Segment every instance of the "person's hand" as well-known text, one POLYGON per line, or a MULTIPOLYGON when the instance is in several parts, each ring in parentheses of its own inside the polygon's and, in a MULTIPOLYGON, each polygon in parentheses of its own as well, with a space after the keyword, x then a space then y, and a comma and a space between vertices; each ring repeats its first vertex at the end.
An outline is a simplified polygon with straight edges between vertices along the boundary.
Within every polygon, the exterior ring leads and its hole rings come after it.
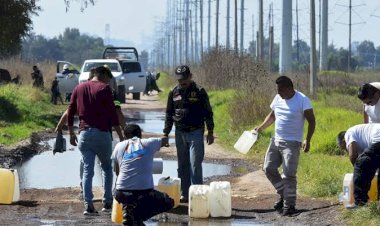
POLYGON ((214 138, 213 133, 211 133, 209 132, 206 138, 207 144, 210 145, 213 143, 214 143, 214 138))
POLYGON ((62 127, 58 125, 57 126, 55 129, 55 132, 58 133, 62 133, 62 127))
POLYGON ((78 141, 77 136, 73 133, 74 134, 70 134, 70 144, 74 146, 77 146, 78 141))
POLYGON ((161 139, 161 146, 164 147, 169 147, 170 145, 169 144, 169 140, 168 136, 166 136, 164 135, 161 139))
POLYGON ((302 145, 302 147, 305 153, 309 152, 310 148, 310 141, 306 140, 305 139, 302 145))
POLYGON ((260 133, 262 131, 260 127, 255 127, 252 131, 251 129, 251 133, 260 133))

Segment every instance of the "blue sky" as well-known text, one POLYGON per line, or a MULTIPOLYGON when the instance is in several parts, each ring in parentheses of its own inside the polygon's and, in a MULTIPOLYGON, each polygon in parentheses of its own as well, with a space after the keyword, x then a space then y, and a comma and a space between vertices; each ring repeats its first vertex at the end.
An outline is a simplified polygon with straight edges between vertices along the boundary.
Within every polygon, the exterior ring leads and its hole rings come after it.
MULTIPOLYGON (((110 25, 110 38, 128 41, 130 45, 137 47, 139 51, 152 48, 156 35, 162 29, 160 25, 166 15, 167 0, 96 0, 95 6, 90 6, 81 13, 79 2, 73 2, 69 11, 65 10, 64 0, 39 0, 38 3, 43 9, 39 16, 32 18, 34 25, 34 32, 49 37, 58 36, 66 27, 77 28, 83 33, 104 38, 106 24, 110 25)), ((352 0, 354 8, 352 16, 353 25, 352 30, 352 41, 372 40, 376 46, 380 46, 380 36, 378 27, 380 27, 380 0, 352 0)), ((349 0, 329 0, 329 43, 333 43, 339 47, 348 47, 348 26, 340 23, 348 23, 348 8, 340 5, 347 5, 349 0)), ((246 49, 252 37, 252 17, 254 21, 254 30, 257 30, 257 0, 245 0, 245 24, 244 45, 246 49)), ((279 42, 281 31, 281 10, 282 0, 264 0, 264 30, 267 34, 267 16, 270 1, 274 3, 274 24, 275 42, 279 42)), ((308 42, 310 37, 309 26, 309 0, 298 0, 299 10, 299 30, 300 38, 308 42)), ((226 23, 226 12, 225 7, 227 0, 220 0, 220 14, 219 43, 225 43, 226 32, 224 28, 226 23)), ((204 30, 207 31, 207 4, 208 0, 204 0, 204 30)), ((212 0, 212 22, 215 22, 215 0, 212 0)), ((316 15, 318 16, 318 8, 319 0, 315 0, 316 4, 316 15)), ((295 10, 293 10, 293 24, 295 24, 295 10)), ((295 39, 295 25, 292 38, 295 39)), ((216 31, 213 23, 211 30, 216 31)), ((295 0, 293 0, 293 9, 295 9, 295 0)), ((231 32, 231 43, 234 36, 231 32)), ((203 40, 207 40, 205 32, 203 40)), ((235 1, 231 0, 231 7, 235 1)), ((212 43, 216 39, 212 36, 212 43)), ((240 9, 240 0, 237 1, 240 9)), ((318 30, 318 17, 316 21, 318 30)), ((233 17, 232 7, 231 16, 233 17)))

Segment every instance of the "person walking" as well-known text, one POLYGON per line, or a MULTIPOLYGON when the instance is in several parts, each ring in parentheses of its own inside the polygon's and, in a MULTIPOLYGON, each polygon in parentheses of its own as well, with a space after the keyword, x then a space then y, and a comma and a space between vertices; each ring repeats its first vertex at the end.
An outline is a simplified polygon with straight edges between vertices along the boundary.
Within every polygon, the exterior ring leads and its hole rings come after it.
POLYGON ((192 79, 192 75, 190 69, 187 65, 180 65, 175 70, 175 76, 178 81, 178 85, 169 92, 166 109, 165 126, 163 131, 164 136, 168 136, 174 123, 175 127, 175 139, 177 151, 178 165, 178 176, 181 180, 181 202, 187 202, 190 184, 203 184, 202 162, 204 158, 204 137, 205 123, 208 131, 207 138, 207 142, 210 146, 214 141, 213 129, 214 129, 213 113, 206 90, 195 83, 192 79))
POLYGON ((142 132, 140 127, 135 124, 128 124, 124 130, 124 135, 127 140, 118 143, 115 147, 112 157, 114 164, 114 170, 117 176, 115 187, 115 199, 119 202, 123 204, 123 225, 138 226, 146 225, 142 222, 147 220, 155 215, 172 209, 174 205, 174 200, 165 193, 154 190, 153 175, 152 177, 153 167, 153 161, 154 155, 162 147, 168 145, 168 137, 142 139, 142 132))
POLYGON ((274 204, 274 209, 281 213, 285 216, 289 216, 296 213, 295 204, 296 206, 296 189, 297 181, 296 176, 301 146, 302 145, 304 152, 308 152, 310 148, 310 144, 315 128, 315 118, 310 99, 302 93, 294 89, 292 80, 285 76, 281 76, 276 79, 277 90, 277 94, 274 98, 270 106, 272 110, 270 112, 259 126, 254 129, 259 133, 275 122, 275 133, 266 152, 263 169, 267 177, 274 187, 279 195, 279 200, 274 204), (302 144, 304 124, 305 118, 308 123, 308 128, 306 138, 302 144), (284 175, 281 176, 278 169, 282 165, 284 175))
POLYGON ((89 81, 82 83, 75 87, 71 99, 68 109, 67 119, 70 136, 70 143, 74 146, 78 146, 83 162, 83 190, 85 210, 83 215, 97 215, 98 213, 94 207, 93 203, 92 180, 94 173, 95 156, 97 156, 101 164, 103 179, 104 194, 103 197, 103 207, 102 211, 107 212, 111 211, 112 207, 112 183, 113 179, 111 155, 112 153, 112 127, 115 129, 121 142, 123 137, 119 124, 115 108, 113 102, 111 89, 107 84, 112 77, 112 75, 107 68, 102 66, 96 68, 94 72, 94 77, 89 81), (75 113, 79 118, 79 140, 74 132, 73 123, 75 113))
POLYGON ((354 167, 353 181, 354 185, 354 191, 355 205, 362 206, 368 202, 368 191, 370 190, 371 182, 376 172, 380 167, 380 123, 370 123, 368 124, 362 124, 351 127, 347 131, 343 131, 338 134, 337 141, 339 147, 347 151, 348 151, 350 160, 354 167))
POLYGON ((59 88, 59 82, 57 78, 56 76, 52 82, 51 87, 51 101, 55 106, 57 103, 58 97, 60 100, 62 105, 64 104, 63 101, 59 88))

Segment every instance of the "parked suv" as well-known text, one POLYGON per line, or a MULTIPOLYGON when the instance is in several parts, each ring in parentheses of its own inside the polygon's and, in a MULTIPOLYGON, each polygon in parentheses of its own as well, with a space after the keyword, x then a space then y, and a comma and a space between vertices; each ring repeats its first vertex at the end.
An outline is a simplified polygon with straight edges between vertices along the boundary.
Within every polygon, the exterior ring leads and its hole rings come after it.
POLYGON ((138 60, 138 54, 137 50, 133 47, 107 47, 103 53, 103 59, 116 59, 120 63, 122 70, 123 76, 122 74, 123 79, 117 79, 116 81, 119 91, 118 96, 118 100, 124 103, 125 101, 125 95, 122 95, 122 90, 124 89, 126 93, 132 93, 133 99, 138 100, 140 99, 141 92, 144 92, 146 84, 146 73, 143 69, 141 64, 138 60))

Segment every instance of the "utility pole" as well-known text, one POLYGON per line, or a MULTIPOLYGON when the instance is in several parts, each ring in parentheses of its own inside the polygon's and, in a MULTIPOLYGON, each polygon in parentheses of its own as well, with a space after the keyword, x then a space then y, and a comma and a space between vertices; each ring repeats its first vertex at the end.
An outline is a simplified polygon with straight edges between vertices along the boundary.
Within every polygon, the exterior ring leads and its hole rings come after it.
POLYGON ((269 70, 271 73, 273 66, 273 47, 274 43, 273 24, 273 3, 270 4, 269 17, 269 70))
POLYGON ((185 63, 188 63, 189 61, 189 28, 190 8, 189 10, 189 0, 185 0, 185 11, 186 15, 184 19, 185 19, 185 63))
POLYGON ((201 61, 203 58, 203 0, 200 0, 200 47, 201 57, 201 61))
MULTIPOLYGON (((255 46, 255 50, 256 48, 255 41, 255 37, 254 22, 254 14, 252 14, 252 46, 255 46)), ((257 53, 253 53, 253 52, 251 53, 253 58, 255 58, 255 54, 257 53)))
POLYGON ((198 43, 199 45, 198 38, 198 0, 195 0, 195 11, 194 9, 195 13, 194 19, 195 21, 195 35, 194 40, 195 38, 194 42, 195 46, 195 57, 194 59, 198 64, 199 60, 199 48, 198 43))
POLYGON ((229 50, 230 48, 230 0, 227 0, 227 9, 226 26, 226 49, 229 50))
POLYGON ((244 52, 244 0, 241 0, 241 15, 240 22, 241 20, 240 29, 241 27, 240 36, 240 50, 241 56, 244 52))
MULTIPOLYGON (((349 14, 349 22, 348 24, 349 28, 349 32, 348 37, 349 35, 348 55, 348 60, 347 71, 350 72, 351 70, 351 32, 352 27, 353 23, 352 25, 352 12, 354 6, 352 6, 352 0, 349 0, 349 4, 348 8, 349 14)), ((344 23, 336 21, 334 22, 337 23, 347 25, 347 23, 344 23)), ((359 22, 361 23, 356 23, 355 25, 358 24, 362 24, 366 22, 359 22)), ((337 5, 345 7, 347 7, 348 6, 336 4, 337 5)), ((363 4, 359 5, 357 5, 354 7, 365 5, 363 4)))
POLYGON ((259 31, 258 48, 258 60, 263 61, 264 59, 264 49, 263 51, 264 45, 263 28, 263 0, 259 0, 259 31))
MULTIPOLYGON (((190 62, 194 62, 194 47, 193 36, 192 21, 192 10, 189 10, 190 18, 190 40, 191 46, 190 44, 191 48, 190 46, 191 50, 191 55, 190 60, 191 58, 190 62)), ((186 63, 188 63, 187 61, 186 63)))
POLYGON ((216 0, 216 28, 215 41, 216 39, 215 43, 215 47, 218 49, 219 49, 219 45, 218 40, 219 33, 218 29, 219 25, 219 0, 216 0))
POLYGON ((238 51, 238 26, 237 19, 238 21, 237 14, 237 0, 235 0, 235 6, 234 13, 235 19, 234 17, 235 21, 235 31, 234 29, 235 34, 234 43, 235 52, 237 55, 238 51))
POLYGON ((310 93, 313 94, 314 94, 314 89, 316 78, 316 47, 315 20, 315 0, 310 0, 310 38, 311 36, 310 43, 311 50, 310 55, 310 88, 310 93))
POLYGON ((348 67, 347 71, 350 72, 351 70, 351 34, 352 18, 352 0, 349 0, 349 41, 348 58, 348 67))
POLYGON ((179 22, 179 29, 178 27, 179 33, 179 60, 180 64, 183 64, 183 33, 182 24, 183 20, 182 15, 183 11, 182 9, 183 5, 183 1, 181 0, 180 0, 179 7, 179 18, 178 16, 179 22))
POLYGON ((283 0, 282 3, 283 4, 282 9, 282 30, 280 47, 280 51, 279 70, 280 74, 283 74, 290 71, 291 69, 291 58, 292 36, 292 1, 288 0, 283 0))
POLYGON ((178 21, 178 14, 177 1, 174 0, 173 3, 174 11, 173 9, 174 25, 173 42, 173 65, 177 65, 177 39, 178 21))
POLYGON ((296 0, 296 38, 297 44, 296 42, 297 54, 297 60, 298 64, 300 60, 299 57, 299 27, 298 12, 299 11, 298 8, 298 0, 296 0))
POLYGON ((208 50, 210 49, 211 45, 211 0, 208 0, 208 50))
POLYGON ((321 31, 320 38, 321 36, 320 47, 320 71, 327 70, 327 65, 328 45, 328 0, 322 0, 321 11, 321 31))

